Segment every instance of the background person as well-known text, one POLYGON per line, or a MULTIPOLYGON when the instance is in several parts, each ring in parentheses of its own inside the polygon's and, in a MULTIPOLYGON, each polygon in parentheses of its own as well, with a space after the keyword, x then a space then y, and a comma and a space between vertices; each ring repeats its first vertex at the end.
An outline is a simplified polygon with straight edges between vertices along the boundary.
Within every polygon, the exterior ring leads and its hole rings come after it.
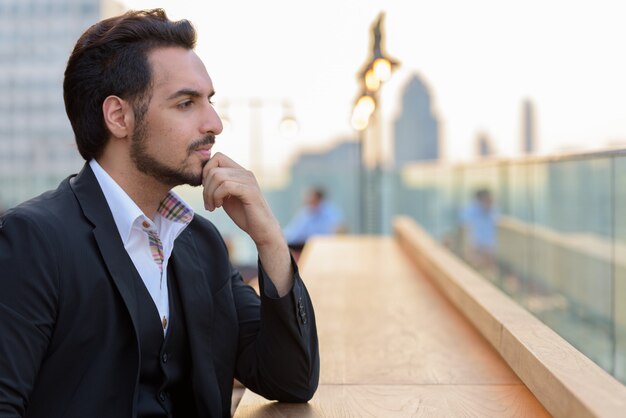
POLYGON ((328 235, 340 232, 342 225, 342 216, 340 211, 331 203, 326 200, 326 192, 320 187, 313 187, 306 192, 303 205, 284 229, 284 233, 290 248, 297 258, 302 249, 309 238, 316 235, 328 235))
POLYGON ((491 192, 485 188, 479 188, 474 194, 474 199, 462 211, 460 216, 462 227, 462 239, 465 257, 473 267, 490 277, 495 273, 496 263, 497 226, 498 212, 494 206, 491 192))

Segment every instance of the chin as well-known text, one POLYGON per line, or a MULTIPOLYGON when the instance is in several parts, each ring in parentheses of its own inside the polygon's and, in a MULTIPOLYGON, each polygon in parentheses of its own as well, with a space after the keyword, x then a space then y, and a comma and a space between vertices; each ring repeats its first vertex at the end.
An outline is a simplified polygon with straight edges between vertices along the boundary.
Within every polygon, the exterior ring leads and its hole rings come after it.
POLYGON ((201 176, 196 178, 190 179, 192 181, 188 181, 187 184, 194 187, 197 187, 202 185, 202 178, 201 176))
POLYGON ((203 184, 203 170, 201 169, 197 172, 188 172, 186 176, 187 178, 186 184, 190 185, 195 187, 200 186, 203 184))

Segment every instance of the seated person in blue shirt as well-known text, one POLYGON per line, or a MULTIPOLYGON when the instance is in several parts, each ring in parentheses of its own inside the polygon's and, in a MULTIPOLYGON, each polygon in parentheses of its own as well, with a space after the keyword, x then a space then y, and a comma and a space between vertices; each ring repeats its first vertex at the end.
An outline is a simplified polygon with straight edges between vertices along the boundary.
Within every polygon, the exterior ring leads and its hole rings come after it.
POLYGON ((325 199, 325 191, 319 187, 315 187, 308 191, 305 198, 305 204, 296 214, 284 229, 285 236, 291 249, 297 252, 301 250, 308 239, 315 235, 329 235, 339 232, 342 222, 342 216, 339 210, 332 204, 325 199))
POLYGON ((497 233, 496 225, 499 214, 493 203, 493 198, 489 189, 480 189, 475 192, 474 199, 461 213, 461 220, 463 227, 466 244, 466 257, 471 264, 476 268, 480 270, 485 269, 492 269, 495 265, 495 257, 497 233))

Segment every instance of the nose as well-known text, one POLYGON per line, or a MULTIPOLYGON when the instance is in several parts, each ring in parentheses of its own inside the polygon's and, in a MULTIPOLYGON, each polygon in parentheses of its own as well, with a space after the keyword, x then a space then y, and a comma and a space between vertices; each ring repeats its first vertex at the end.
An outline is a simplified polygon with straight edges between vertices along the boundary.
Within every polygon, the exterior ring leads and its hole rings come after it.
POLYGON ((201 129, 203 133, 210 133, 214 135, 219 135, 223 129, 223 125, 221 120, 215 109, 212 104, 207 103, 208 108, 206 113, 204 117, 204 122, 201 129))

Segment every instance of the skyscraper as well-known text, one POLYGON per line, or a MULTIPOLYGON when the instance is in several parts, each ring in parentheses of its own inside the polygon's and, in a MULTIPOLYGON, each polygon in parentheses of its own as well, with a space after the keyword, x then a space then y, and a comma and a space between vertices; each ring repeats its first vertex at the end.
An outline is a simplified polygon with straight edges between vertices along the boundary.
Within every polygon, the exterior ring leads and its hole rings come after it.
POLYGON ((533 154, 536 150, 536 132, 535 112, 533 103, 528 99, 523 102, 522 119, 522 154, 533 154))
POLYGON ((116 13, 121 11, 121 6, 110 0, 1 0, 0 5, 0 206, 9 207, 56 185, 65 176, 80 169, 82 160, 76 149, 70 124, 65 113, 62 92, 62 83, 65 66, 74 44, 82 32, 100 18, 103 12, 116 13))
POLYGON ((419 76, 415 74, 410 79, 403 91, 401 111, 394 124, 395 130, 395 166, 401 166, 411 161, 434 160, 440 158, 439 131, 439 124, 437 118, 433 113, 431 95, 428 88, 419 76))
POLYGON ((479 132, 476 137, 476 152, 477 156, 482 157, 487 157, 492 156, 495 152, 490 138, 486 132, 479 132))

